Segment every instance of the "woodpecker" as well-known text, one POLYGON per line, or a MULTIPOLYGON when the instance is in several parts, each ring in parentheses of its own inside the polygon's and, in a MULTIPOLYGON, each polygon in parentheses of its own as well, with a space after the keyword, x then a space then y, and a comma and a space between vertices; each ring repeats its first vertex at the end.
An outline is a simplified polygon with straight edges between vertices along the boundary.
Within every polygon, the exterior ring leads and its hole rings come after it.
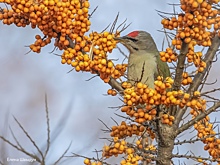
MULTIPOLYGON (((127 76, 128 82, 130 82, 134 86, 137 82, 141 82, 146 85, 150 88, 154 88, 154 82, 158 76, 162 76, 164 78, 169 77, 170 75, 169 67, 168 67, 167 63, 161 61, 160 58, 159 52, 153 39, 149 33, 144 31, 134 31, 124 36, 115 38, 115 41, 116 40, 122 44, 127 48, 129 52, 128 63, 127 76)), ((148 134, 144 133, 142 136, 142 145, 145 147, 152 144, 152 140, 148 134)), ((143 160, 142 164, 145 165, 149 165, 149 163, 145 160, 143 160)), ((151 124, 149 123, 154 128, 156 123, 152 122, 151 124)))
POLYGON ((129 52, 128 65, 127 75, 128 81, 129 82, 133 85, 138 82, 142 82, 142 83, 147 85, 150 88, 154 88, 154 82, 157 77, 157 76, 161 76, 164 78, 170 76, 170 72, 167 63, 163 62, 160 60, 160 56, 155 43, 153 39, 149 33, 144 31, 134 31, 124 36, 115 38, 115 41, 116 40, 122 44, 127 48, 129 52))

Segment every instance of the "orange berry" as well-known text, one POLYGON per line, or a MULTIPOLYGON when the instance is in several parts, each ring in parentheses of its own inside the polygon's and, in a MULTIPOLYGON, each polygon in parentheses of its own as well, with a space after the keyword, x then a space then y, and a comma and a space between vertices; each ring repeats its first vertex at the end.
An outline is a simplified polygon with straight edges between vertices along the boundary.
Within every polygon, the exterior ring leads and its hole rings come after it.
POLYGON ((179 34, 181 39, 184 39, 185 37, 185 33, 184 32, 180 32, 179 34))
POLYGON ((194 8, 197 8, 199 6, 198 2, 194 1, 192 4, 193 9, 194 8))
POLYGON ((84 164, 89 165, 90 163, 90 161, 87 157, 84 161, 84 164))
POLYGON ((162 117, 164 118, 162 119, 168 119, 169 115, 168 117, 168 114, 164 114, 162 117))
POLYGON ((138 82, 137 87, 138 88, 143 88, 143 84, 140 82, 138 82))
POLYGON ((189 43, 191 42, 191 38, 190 37, 186 37, 184 40, 184 42, 188 44, 189 43))

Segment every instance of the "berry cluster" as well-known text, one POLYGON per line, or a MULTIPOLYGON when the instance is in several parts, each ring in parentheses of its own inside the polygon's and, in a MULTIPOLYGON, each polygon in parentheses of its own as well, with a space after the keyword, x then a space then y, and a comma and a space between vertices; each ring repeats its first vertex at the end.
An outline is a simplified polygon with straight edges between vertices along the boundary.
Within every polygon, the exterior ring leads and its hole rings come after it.
POLYGON ((163 19, 161 23, 162 23, 165 28, 172 30, 175 28, 178 28, 177 34, 175 39, 176 41, 171 42, 177 47, 175 48, 179 49, 182 47, 177 45, 181 45, 182 41, 186 43, 190 43, 193 39, 194 40, 196 41, 198 45, 206 46, 210 46, 211 44, 210 36, 212 35, 208 30, 212 28, 216 23, 219 18, 218 17, 218 10, 212 9, 212 8, 211 4, 214 2, 210 2, 204 1, 202 3, 198 3, 197 0, 181 0, 181 9, 186 13, 182 14, 184 13, 179 14, 177 18, 175 17, 170 18, 172 19, 163 19))
MULTIPOLYGON (((147 105, 146 107, 142 108, 134 109, 134 107, 130 106, 123 106, 121 109, 122 112, 125 112, 128 116, 133 117, 134 117, 135 122, 142 124, 144 122, 153 120, 155 116, 157 113, 156 109, 151 106, 152 105, 147 105)), ((139 128, 142 130, 142 127, 139 128)))
POLYGON ((107 51, 111 53, 114 48, 115 48, 117 43, 114 39, 114 37, 119 37, 119 32, 113 33, 111 33, 106 31, 102 33, 93 32, 89 34, 91 35, 89 35, 92 41, 94 41, 94 46, 97 46, 98 48, 97 50, 96 48, 94 52, 96 55, 101 54, 105 55, 107 51))
POLYGON ((121 140, 121 142, 118 137, 114 137, 113 139, 113 143, 108 146, 109 145, 105 145, 103 148, 102 156, 108 158, 114 155, 115 156, 117 157, 119 153, 120 154, 126 153, 127 150, 129 150, 131 149, 127 147, 127 142, 125 140, 121 140))
POLYGON ((29 25, 33 28, 39 28, 44 36, 36 35, 35 37, 36 41, 30 45, 30 49, 34 52, 40 53, 41 48, 49 44, 54 37, 56 42, 53 44, 61 50, 65 50, 61 57, 61 63, 70 65, 75 68, 76 71, 86 71, 98 74, 103 81, 107 83, 111 77, 116 79, 122 76, 126 70, 127 64, 120 64, 114 65, 112 61, 107 59, 107 53, 112 51, 116 46, 116 42, 113 37, 119 37, 119 32, 112 33, 108 32, 96 33, 98 32, 93 32, 86 36, 85 34, 90 28, 91 22, 90 22, 88 13, 90 4, 89 4, 88 0, 75 0, 71 1, 64 0, 60 1, 56 0, 34 1, 26 0, 19 0, 15 1, 1 0, 0 2, 3 2, 11 6, 11 9, 4 9, 0 10, 0 20, 3 20, 3 23, 9 25, 14 23, 16 26, 23 27, 29 25))
POLYGON ((13 24, 19 27, 24 27, 30 24, 32 28, 36 28, 36 27, 40 29, 44 35, 44 37, 36 36, 36 40, 34 44, 30 45, 31 50, 35 52, 40 53, 42 47, 50 43, 51 38, 56 38, 55 44, 60 50, 64 49, 70 45, 70 41, 75 42, 78 37, 83 37, 85 33, 90 29, 90 24, 88 10, 90 5, 88 0, 75 0, 71 1, 62 0, 64 1, 54 0, 35 1, 27 0, 19 0, 15 1, 1 0, 0 2, 5 3, 11 6, 11 9, 3 9, 0 15, 0 20, 3 20, 3 23, 8 25, 13 24))
POLYGON ((147 143, 149 142, 149 140, 155 139, 155 134, 151 131, 153 130, 147 129, 145 135, 146 133, 150 136, 143 137, 145 138, 140 138, 140 139, 136 141, 136 144, 139 149, 142 149, 154 151, 156 150, 155 146, 152 144, 147 143))
POLYGON ((161 121, 163 124, 167 124, 171 126, 172 125, 174 120, 175 120, 175 117, 167 114, 163 114, 162 117, 161 121))
MULTIPOLYGON (((210 119, 209 116, 207 116, 195 124, 194 123, 194 128, 198 131, 197 133, 197 137, 200 138, 205 145, 203 150, 207 150, 212 157, 213 159, 217 159, 220 163, 219 154, 220 156, 220 139, 219 139, 215 137, 216 133, 214 130, 213 126, 214 125, 209 122, 210 119)), ((190 113, 192 116, 192 118, 194 118, 200 114, 203 113, 206 108, 206 100, 202 99, 200 95, 201 95, 200 92, 196 91, 195 91, 193 95, 194 95, 194 98, 189 101, 186 105, 192 108, 190 112, 190 113)), ((201 160, 198 162, 202 161, 204 160, 201 160)))
POLYGON ((127 142, 125 140, 121 140, 121 142, 118 137, 114 137, 113 140, 112 144, 108 145, 105 145, 103 148, 103 157, 108 158, 112 156, 118 156, 118 154, 125 154, 124 159, 119 163, 122 165, 126 165, 130 164, 134 165, 138 165, 138 163, 141 159, 142 161, 142 157, 136 154, 134 148, 128 147, 127 142))
POLYGON ((138 165, 139 160, 142 160, 142 157, 138 156, 140 155, 135 154, 133 149, 129 148, 129 150, 128 148, 126 152, 127 154, 127 155, 124 160, 122 160, 120 164, 123 165, 138 165))
POLYGON ((182 77, 183 77, 182 81, 182 85, 187 85, 192 83, 192 79, 188 74, 188 72, 183 72, 182 77))
MULTIPOLYGON (((107 59, 107 53, 112 51, 116 46, 116 41, 113 40, 114 36, 118 36, 119 35, 116 31, 116 34, 105 32, 99 34, 95 32, 94 32, 89 35, 90 36, 77 37, 76 40, 75 44, 73 48, 67 48, 63 53, 61 57, 62 58, 61 63, 70 65, 75 68, 76 71, 90 71, 88 72, 99 74, 100 78, 105 82, 109 82, 110 78, 111 77, 115 79, 119 78, 119 77, 123 76, 126 70, 127 64, 118 64, 114 65, 112 61, 107 59)), ((108 93, 110 94, 112 93, 111 89, 108 93)))
POLYGON ((92 161, 88 158, 87 157, 84 161, 84 164, 87 165, 103 165, 103 163, 99 161, 91 162, 92 161))
POLYGON ((116 96, 117 95, 117 91, 113 89, 108 89, 107 94, 112 96, 116 96))
MULTIPOLYGON (((129 84, 126 85, 129 87, 124 90, 124 102, 127 106, 122 107, 121 111, 134 118, 135 122, 140 123, 140 124, 144 122, 153 120, 155 117, 157 113, 156 109, 153 107, 156 105, 163 105, 168 106, 173 105, 177 105, 181 108, 185 107, 186 106, 191 108, 194 109, 204 110, 206 105, 206 101, 204 99, 200 98, 200 92, 196 91, 194 92, 193 96, 190 96, 190 94, 186 93, 182 90, 174 91, 167 91, 167 89, 171 88, 173 81, 171 78, 166 78, 164 81, 161 77, 157 77, 159 78, 155 81, 155 89, 151 89, 146 87, 146 85, 139 82, 136 86, 132 87, 131 88, 129 84), (142 107, 138 108, 134 108, 133 104, 134 105, 142 105, 142 107)), ((161 119, 162 123, 166 124, 171 125, 175 119, 174 117, 167 114, 162 114, 161 119)), ((189 77, 187 72, 183 72, 183 80, 182 84, 186 85, 192 82, 192 81, 191 77, 189 77)))
POLYGON ((166 78, 163 82, 163 78, 162 77, 158 77, 158 78, 155 82, 155 89, 148 88, 147 85, 140 82, 135 85, 136 86, 130 87, 129 83, 127 86, 126 86, 122 84, 123 87, 127 87, 124 91, 124 103, 129 106, 141 104, 153 105, 157 105, 162 104, 166 96, 166 90, 172 87, 173 81, 171 77, 166 78))
MULTIPOLYGON (((220 163, 219 154, 220 156, 220 139, 219 139, 215 137, 216 133, 213 129, 213 124, 209 123, 209 118, 207 115, 205 118, 195 124, 194 127, 198 132, 197 134, 198 138, 201 138, 203 143, 205 144, 204 149, 205 150, 207 150, 212 157, 214 159, 218 159, 220 163)), ((193 109, 189 112, 192 114, 193 118, 200 114, 202 112, 199 110, 193 109)))
MULTIPOLYGON (((161 22, 165 28, 170 30, 177 29, 177 33, 175 37, 172 41, 172 45, 174 45, 177 50, 180 50, 183 42, 189 44, 187 57, 188 62, 193 62, 196 67, 197 67, 199 72, 202 72, 206 66, 205 62, 202 61, 202 52, 194 52, 194 46, 198 45, 206 47, 211 45, 211 38, 216 34, 220 35, 219 26, 220 28, 220 20, 219 11, 211 6, 216 5, 220 0, 207 0, 209 1, 201 0, 181 0, 181 8, 185 13, 179 13, 177 17, 173 17, 169 19, 164 17, 161 22), (210 32, 211 29, 215 31, 210 32)), ((169 47, 165 52, 160 52, 162 61, 174 61, 175 57, 169 47)))
POLYGON ((201 52, 196 52, 195 53, 194 48, 196 44, 196 42, 195 41, 191 41, 188 45, 188 53, 186 54, 187 58, 187 60, 189 63, 193 62, 195 66, 195 67, 199 68, 196 70, 199 72, 203 72, 206 67, 206 63, 202 60, 203 53, 201 52))
POLYGON ((175 63, 177 60, 177 54, 170 48, 166 48, 166 51, 161 51, 160 54, 160 59, 164 62, 169 62, 169 63, 174 61, 175 63))
POLYGON ((131 137, 133 135, 141 135, 141 134, 144 130, 145 129, 144 126, 139 125, 138 127, 136 124, 131 124, 129 125, 124 122, 126 121, 122 121, 120 125, 118 126, 113 126, 110 134, 111 137, 118 137, 120 139, 127 137, 131 137))

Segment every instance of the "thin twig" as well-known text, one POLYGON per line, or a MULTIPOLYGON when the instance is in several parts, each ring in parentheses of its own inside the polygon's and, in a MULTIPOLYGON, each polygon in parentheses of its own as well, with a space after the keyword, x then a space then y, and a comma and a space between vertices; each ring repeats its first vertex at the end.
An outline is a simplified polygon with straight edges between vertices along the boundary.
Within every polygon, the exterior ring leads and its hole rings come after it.
POLYGON ((35 142, 30 136, 28 133, 16 118, 17 117, 13 116, 14 119, 17 123, 24 133, 32 143, 38 151, 42 158, 43 159, 44 159, 44 155, 43 154, 35 142))
POLYGON ((65 155, 69 149, 72 143, 72 141, 64 152, 58 159, 54 164, 55 165, 57 165, 61 159, 65 157, 65 155))
POLYGON ((50 146, 50 129, 49 118, 49 114, 47 100, 47 96, 45 93, 45 106, 46 116, 47 130, 47 146, 44 156, 46 159, 46 156, 49 150, 50 146))

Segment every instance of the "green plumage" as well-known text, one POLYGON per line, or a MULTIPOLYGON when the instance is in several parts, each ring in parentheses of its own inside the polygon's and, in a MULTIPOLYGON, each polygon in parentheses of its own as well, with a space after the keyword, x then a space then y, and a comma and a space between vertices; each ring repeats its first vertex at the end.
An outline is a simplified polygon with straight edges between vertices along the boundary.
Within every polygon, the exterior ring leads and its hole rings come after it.
POLYGON ((157 63, 158 65, 157 69, 158 71, 155 75, 155 80, 158 76, 162 76, 163 78, 170 77, 171 76, 169 68, 166 62, 161 61, 159 54, 158 52, 158 55, 156 59, 157 59, 157 63))

